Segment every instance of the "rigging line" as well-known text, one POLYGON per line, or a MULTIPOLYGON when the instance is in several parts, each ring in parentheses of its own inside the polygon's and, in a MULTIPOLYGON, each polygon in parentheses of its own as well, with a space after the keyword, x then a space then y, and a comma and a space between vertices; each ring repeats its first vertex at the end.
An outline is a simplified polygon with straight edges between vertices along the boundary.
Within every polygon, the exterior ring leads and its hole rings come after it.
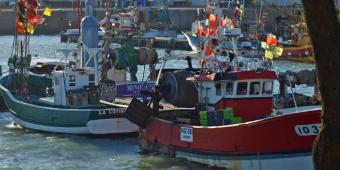
MULTIPOLYGON (((15 52, 15 47, 16 37, 16 32, 14 36, 13 39, 12 48, 10 57, 12 57, 14 52, 15 52)), ((15 23, 15 32, 17 31, 17 27, 15 23)))
POLYGON ((142 81, 144 81, 145 67, 145 62, 146 58, 145 56, 143 60, 144 66, 143 72, 142 81))
POLYGON ((155 62, 152 67, 152 69, 149 74, 147 78, 145 79, 144 84, 143 84, 141 89, 145 89, 145 85, 146 85, 148 79, 150 79, 151 74, 155 71, 156 67, 156 62, 155 62))
POLYGON ((144 67, 142 77, 142 81, 144 81, 145 68, 145 64, 144 67))
MULTIPOLYGON (((157 61, 155 61, 152 66, 150 63, 149 67, 149 69, 151 65, 152 67, 149 74, 147 78, 144 82, 144 83, 141 88, 141 90, 145 89, 145 84, 146 86, 147 81, 150 77, 153 72, 155 71, 156 67, 156 65, 157 61)), ((151 100, 146 104, 149 106, 151 105, 151 100)))

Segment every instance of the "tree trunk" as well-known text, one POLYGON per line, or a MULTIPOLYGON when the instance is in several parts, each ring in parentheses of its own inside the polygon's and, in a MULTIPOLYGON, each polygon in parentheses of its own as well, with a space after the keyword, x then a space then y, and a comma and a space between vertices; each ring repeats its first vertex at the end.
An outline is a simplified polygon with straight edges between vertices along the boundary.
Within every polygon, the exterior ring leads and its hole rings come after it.
POLYGON ((322 109, 321 122, 322 120, 321 130, 315 141, 313 148, 313 161, 315 170, 340 170, 340 29, 335 8, 334 0, 302 0, 308 27, 314 49, 318 81, 322 99, 322 109))

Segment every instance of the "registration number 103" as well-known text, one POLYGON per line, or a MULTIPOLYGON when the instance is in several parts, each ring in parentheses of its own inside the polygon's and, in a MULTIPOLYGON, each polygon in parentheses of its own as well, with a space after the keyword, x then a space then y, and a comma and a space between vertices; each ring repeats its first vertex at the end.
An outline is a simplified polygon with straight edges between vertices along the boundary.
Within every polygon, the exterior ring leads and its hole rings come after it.
POLYGON ((312 124, 300 125, 296 125, 295 128, 295 132, 296 132, 298 136, 312 136, 316 135, 320 132, 321 124, 319 123, 317 124, 312 124))

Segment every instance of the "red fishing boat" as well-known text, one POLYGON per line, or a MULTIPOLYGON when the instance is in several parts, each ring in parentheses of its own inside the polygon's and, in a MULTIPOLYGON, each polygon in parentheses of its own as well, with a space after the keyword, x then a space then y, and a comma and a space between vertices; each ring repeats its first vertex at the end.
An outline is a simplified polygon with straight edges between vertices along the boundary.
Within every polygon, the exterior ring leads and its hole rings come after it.
POLYGON ((281 55, 278 59, 288 60, 295 61, 311 63, 314 63, 314 53, 313 48, 310 37, 309 36, 306 23, 302 22, 290 26, 292 30, 291 36, 292 34, 292 38, 290 43, 281 43, 280 45, 283 49, 282 57, 281 55))
POLYGON ((305 62, 310 63, 314 63, 314 54, 312 45, 306 45, 308 46, 292 47, 283 47, 283 52, 281 57, 277 59, 282 59, 287 60, 305 62))
POLYGON ((181 157, 195 162, 223 168, 249 170, 265 169, 269 170, 276 169, 291 170, 312 169, 312 163, 311 154, 313 142, 320 129, 320 116, 321 110, 320 106, 310 106, 273 110, 273 91, 274 81, 278 79, 276 73, 265 68, 240 68, 235 57, 234 61, 221 64, 217 67, 220 71, 202 71, 196 75, 187 71, 180 71, 164 74, 163 78, 153 91, 146 93, 152 97, 152 108, 138 100, 133 100, 127 110, 128 119, 141 127, 139 139, 141 150, 165 153, 175 157, 181 157), (162 104, 163 99, 173 105, 162 104), (234 67, 226 66, 232 63, 234 67), (230 69, 220 69, 226 67, 230 69))

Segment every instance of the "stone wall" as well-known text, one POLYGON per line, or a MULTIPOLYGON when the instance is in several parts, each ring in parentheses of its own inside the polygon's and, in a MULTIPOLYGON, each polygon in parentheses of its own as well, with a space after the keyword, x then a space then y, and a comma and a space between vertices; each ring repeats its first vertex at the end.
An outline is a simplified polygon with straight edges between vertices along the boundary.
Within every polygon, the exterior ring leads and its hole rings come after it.
MULTIPOLYGON (((47 17, 46 24, 37 26, 39 27, 36 30, 36 34, 57 34, 61 32, 61 31, 65 31, 68 27, 68 21, 75 21, 76 17, 75 12, 71 9, 54 9, 51 17, 47 17)), ((169 8, 169 14, 170 18, 173 22, 172 30, 181 31, 183 30, 186 31, 191 30, 191 24, 194 20, 197 12, 197 8, 169 8)), ((15 26, 15 13, 13 9, 0 9, 0 34, 13 34, 15 26)), ((255 19, 255 8, 250 8, 245 10, 245 20, 250 23, 254 23, 255 19)), ((101 9, 95 9, 94 14, 98 19, 103 18, 105 14, 105 10, 101 9)), ((232 16, 233 9, 225 9, 224 12, 228 16, 232 16)), ((200 10, 202 13, 203 9, 200 10)))

